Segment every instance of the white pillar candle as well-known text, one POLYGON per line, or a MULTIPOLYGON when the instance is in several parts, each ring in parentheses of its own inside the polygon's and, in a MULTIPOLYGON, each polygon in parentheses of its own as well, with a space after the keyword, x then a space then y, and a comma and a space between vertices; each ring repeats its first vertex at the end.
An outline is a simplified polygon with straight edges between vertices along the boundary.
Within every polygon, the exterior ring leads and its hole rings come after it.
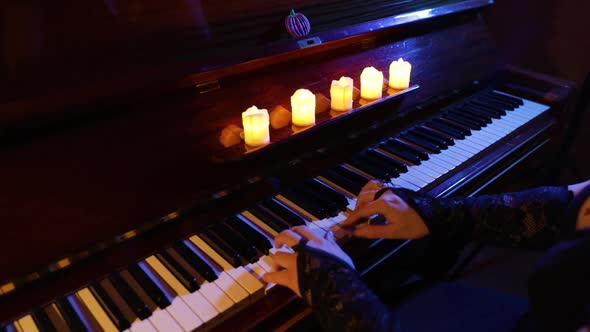
POLYGON ((403 89, 407 89, 409 86, 411 70, 411 64, 401 58, 400 57, 397 61, 393 61, 390 65, 389 70, 389 85, 391 88, 400 90, 403 89))
POLYGON ((383 72, 379 71, 373 67, 365 67, 361 74, 361 98, 367 100, 373 100, 378 99, 382 97, 383 83, 383 72))
POLYGON ((331 109, 337 111, 351 111, 353 107, 353 79, 348 77, 341 77, 339 81, 333 80, 332 82, 330 91, 331 103, 331 109))
POLYGON ((267 109, 259 109, 255 106, 252 106, 242 113, 242 120, 244 132, 244 139, 246 144, 253 147, 267 144, 270 142, 269 127, 269 115, 267 109))
POLYGON ((315 124, 315 115, 316 99, 314 94, 310 91, 306 89, 298 89, 291 97, 292 117, 292 121, 294 125, 299 126, 309 126, 315 124))

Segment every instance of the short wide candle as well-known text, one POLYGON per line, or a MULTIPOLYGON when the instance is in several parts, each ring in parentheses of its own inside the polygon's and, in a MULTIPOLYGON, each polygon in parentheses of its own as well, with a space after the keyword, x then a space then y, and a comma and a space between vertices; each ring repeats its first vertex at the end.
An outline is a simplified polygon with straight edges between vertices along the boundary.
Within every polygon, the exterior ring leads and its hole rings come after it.
POLYGON ((391 88, 400 90, 403 89, 407 89, 409 86, 411 70, 411 63, 404 61, 401 57, 397 61, 393 61, 390 65, 389 70, 389 85, 391 88))
POLYGON ((310 126, 315 124, 315 116, 316 98, 314 94, 310 91, 306 89, 298 89, 291 97, 292 117, 292 121, 294 125, 299 126, 310 126))
POLYGON ((361 98, 367 100, 373 100, 378 99, 382 97, 383 85, 383 72, 379 71, 373 67, 365 67, 361 74, 361 98))
POLYGON ((353 79, 348 77, 341 77, 339 81, 333 80, 332 82, 330 91, 331 105, 331 109, 335 111, 351 111, 353 107, 353 79))
POLYGON ((267 109, 259 109, 255 106, 252 106, 242 113, 242 120, 244 131, 244 139, 247 145, 254 147, 267 144, 270 142, 269 127, 269 115, 267 109))

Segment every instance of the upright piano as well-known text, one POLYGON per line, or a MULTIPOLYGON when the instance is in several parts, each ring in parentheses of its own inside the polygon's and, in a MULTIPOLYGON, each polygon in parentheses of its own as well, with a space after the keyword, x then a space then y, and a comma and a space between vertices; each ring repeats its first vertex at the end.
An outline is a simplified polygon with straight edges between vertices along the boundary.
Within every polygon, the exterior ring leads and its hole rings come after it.
MULTIPOLYGON (((7 1, 0 4, 3 27, 0 52, 0 156, 0 253, 0 331, 159 331, 296 329, 297 323, 311 313, 288 289, 262 283, 260 276, 274 268, 270 256, 273 236, 285 228, 304 224, 321 234, 347 217, 363 184, 372 179, 438 196, 467 195, 508 188, 516 182, 533 178, 555 160, 574 90, 573 83, 505 64, 499 58, 485 18, 493 0, 245 1, 223 3, 207 0, 88 0, 73 2, 59 0, 48 3, 7 1), (247 148, 243 141, 222 145, 219 138, 223 128, 241 128, 241 113, 249 107, 291 110, 290 97, 300 87, 316 93, 316 125, 308 128, 284 127, 270 130, 271 144, 255 149, 247 148), (355 100, 352 112, 330 111, 330 83, 344 75, 352 78, 357 89, 362 68, 372 66, 388 75, 389 64, 401 57, 412 63, 411 87, 397 92, 384 88, 380 101, 355 100), (292 38, 284 24, 292 9, 308 17, 311 33, 292 38)), ((418 241, 352 240, 342 244, 368 281, 387 266, 390 272, 417 260, 441 262, 418 241)))

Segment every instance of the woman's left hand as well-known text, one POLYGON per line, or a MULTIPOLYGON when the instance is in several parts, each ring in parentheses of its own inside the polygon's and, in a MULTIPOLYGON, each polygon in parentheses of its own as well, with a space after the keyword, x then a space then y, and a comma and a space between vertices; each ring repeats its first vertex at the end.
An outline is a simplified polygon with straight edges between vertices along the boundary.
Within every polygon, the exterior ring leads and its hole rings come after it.
MULTIPOLYGON (((279 233, 275 238, 275 247, 279 248, 283 246, 287 246, 296 249, 296 247, 306 241, 306 245, 330 254, 341 259, 354 268, 354 265, 351 259, 338 245, 334 240, 333 236, 327 236, 327 238, 323 238, 315 233, 305 226, 297 226, 279 233)), ((301 297, 298 280, 297 261, 298 253, 277 252, 276 254, 272 255, 274 262, 282 269, 275 272, 270 272, 263 275, 263 280, 268 283, 275 283, 289 288, 296 294, 301 297)), ((328 235, 332 234, 329 231, 328 235)))

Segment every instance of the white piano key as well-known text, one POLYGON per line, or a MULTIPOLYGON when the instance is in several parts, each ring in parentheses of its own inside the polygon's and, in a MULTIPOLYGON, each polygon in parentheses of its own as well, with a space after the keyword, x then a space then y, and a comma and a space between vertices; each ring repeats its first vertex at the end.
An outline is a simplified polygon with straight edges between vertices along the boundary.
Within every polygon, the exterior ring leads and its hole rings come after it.
POLYGON ((356 197, 356 193, 352 193, 341 187, 331 181, 327 179, 322 176, 317 176, 319 177, 315 178, 327 185, 340 192, 349 198, 356 197))
POLYGON ((394 178, 390 181, 394 186, 398 186, 403 188, 410 189, 416 191, 420 190, 420 187, 417 186, 411 183, 406 181, 403 179, 399 177, 395 178, 394 178))
POLYGON ((158 332, 158 331, 152 324, 149 320, 146 320, 140 321, 139 320, 132 323, 131 326, 130 330, 133 332, 158 332))
POLYGON ((464 160, 466 160, 473 156, 473 153, 468 152, 464 150, 463 150, 456 146, 452 146, 447 149, 442 151, 441 153, 450 154, 452 155, 455 154, 459 156, 464 160))
POLYGON ((238 303, 244 300, 248 297, 248 292, 243 289, 237 282, 226 273, 222 272, 214 282, 221 289, 236 303, 238 303))
POLYGON ((14 324, 18 331, 29 332, 38 332, 39 330, 31 315, 27 315, 17 320, 18 324, 14 324))
MULTIPOLYGON (((189 292, 176 278, 156 257, 152 255, 145 259, 145 261, 167 284, 178 295, 181 296, 189 294, 189 292)), ((144 268, 143 267, 140 262, 140 267, 144 268)), ((149 273, 145 273, 149 275, 149 273)))
POLYGON ((113 331, 118 331, 118 330, 102 307, 87 287, 77 292, 79 298, 92 314, 102 329, 107 332, 113 331))
POLYGON ((264 255, 259 259, 258 264, 267 272, 273 272, 278 270, 278 267, 274 262, 270 256, 266 255, 264 255))
POLYGON ((163 332, 183 332, 183 330, 167 311, 161 309, 157 309, 152 312, 152 315, 148 318, 152 324, 158 331, 163 332))
POLYGON ((262 280, 262 276, 266 273, 266 270, 256 262, 246 265, 244 268, 259 281, 262 280))
POLYGON ((239 218, 245 221, 246 220, 250 222, 248 223, 254 224, 273 238, 277 235, 278 235, 278 232, 273 229, 251 213, 247 211, 243 211, 240 216, 239 214, 238 216, 239 218))
POLYGON ((199 291, 215 308, 219 313, 223 313, 232 307, 236 303, 214 283, 204 282, 201 286, 199 291))
POLYGON ((461 142, 456 142, 453 146, 464 151, 465 151, 471 155, 474 155, 481 151, 482 149, 478 147, 476 148, 469 144, 464 141, 459 141, 461 142))
POLYGON ((442 158, 436 155, 429 155, 427 160, 423 161, 423 163, 427 163, 429 162, 448 171, 454 170, 457 166, 442 158))
POLYGON ((246 270, 242 267, 238 267, 227 271, 226 272, 246 290, 249 294, 253 294, 260 290, 262 290, 264 286, 261 282, 246 270))
MULTIPOLYGON (((199 299, 199 295, 193 296, 177 279, 155 256, 150 256, 145 261, 149 266, 177 295, 172 302, 166 309, 181 325, 185 330, 187 326, 194 326, 189 331, 201 325, 203 321, 198 312, 200 310, 199 306, 206 305, 208 304, 201 301, 194 301, 199 299)), ((140 265, 147 275, 151 277, 151 271, 146 271, 147 268, 140 263, 140 265)))
POLYGON ((220 266, 222 270, 229 270, 233 268, 233 266, 223 258, 203 240, 197 235, 192 235, 189 239, 197 248, 215 262, 219 266, 220 266))
MULTIPOLYGON (((239 282, 245 282, 245 280, 235 280, 227 273, 235 268, 231 265, 201 239, 197 235, 193 235, 189 239, 194 245, 219 265, 224 270, 219 275, 217 280, 214 281, 233 301, 237 303, 243 300, 247 297, 249 292, 242 287, 246 286, 239 282)), ((252 287, 249 283, 247 287, 252 287)), ((257 281, 254 277, 251 278, 257 281)))
POLYGON ((430 171, 434 174, 439 174, 437 178, 447 173, 448 173, 449 170, 442 166, 432 162, 433 161, 427 160, 429 161, 424 161, 418 166, 422 168, 422 169, 426 169, 430 171))
MULTIPOLYGON (((218 315, 220 311, 211 303, 207 299, 204 295, 201 288, 197 291, 182 297, 183 300, 198 317, 205 323, 206 323, 214 318, 218 315)), ((225 299, 231 304, 231 300, 228 298, 225 299)))
POLYGON ((399 175, 396 179, 401 179, 411 184, 420 189, 424 187, 428 184, 428 182, 421 179, 414 177, 416 176, 411 175, 407 172, 399 175))
POLYGON ((274 198, 277 200, 288 208, 292 211, 301 216, 308 221, 315 223, 320 220, 320 219, 309 212, 295 203, 291 201, 285 197, 281 195, 278 195, 274 198))
POLYGON ((467 160, 468 158, 462 155, 457 153, 454 151, 450 149, 448 149, 442 153, 438 154, 449 158, 453 158, 461 163, 467 160))
POLYGON ((78 317, 84 326, 87 330, 92 331, 100 329, 100 326, 96 320, 85 306, 77 295, 78 294, 73 294, 66 297, 66 299, 72 307, 74 309, 75 313, 78 317))
MULTIPOLYGON (((170 305, 165 309, 176 321, 184 331, 192 331, 202 325, 204 322, 195 310, 189 307, 187 299, 191 294, 188 294, 183 297, 177 297, 172 300, 170 305)), ((207 303, 209 306, 211 305, 207 303)))

